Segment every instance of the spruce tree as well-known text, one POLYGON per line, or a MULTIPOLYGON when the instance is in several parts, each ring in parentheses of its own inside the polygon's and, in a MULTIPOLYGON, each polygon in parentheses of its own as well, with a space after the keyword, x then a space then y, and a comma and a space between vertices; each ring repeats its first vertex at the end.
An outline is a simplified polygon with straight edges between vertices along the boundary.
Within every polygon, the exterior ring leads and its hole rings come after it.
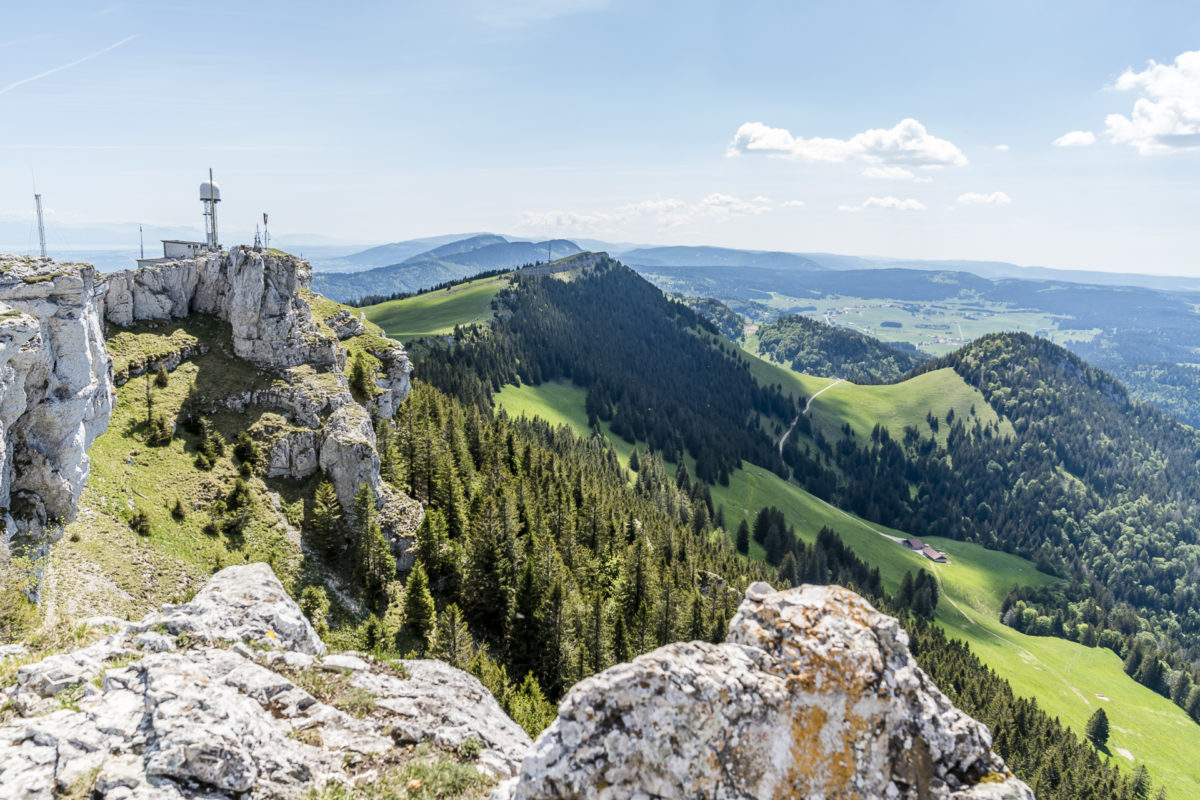
POLYGON ((1101 749, 1105 748, 1109 737, 1110 729, 1109 722, 1106 713, 1103 708, 1099 708, 1089 719, 1086 726, 1086 735, 1096 747, 1101 749))
POLYGON ((427 576, 421 564, 417 561, 410 572, 404 590, 404 628, 411 635, 419 640, 423 652, 433 636, 436 619, 436 611, 434 601, 429 589, 427 576))
POLYGON ((441 614, 433 639, 433 656, 446 663, 460 669, 466 669, 473 655, 474 643, 464 618, 457 604, 451 602, 441 614))
POLYGON ((736 548, 738 552, 744 555, 748 555, 749 549, 750 532, 748 523, 744 518, 739 525, 736 537, 736 548))
POLYGON ((314 494, 311 529, 316 546, 324 555, 334 555, 339 522, 341 518, 341 508, 332 483, 324 479, 318 486, 314 494))

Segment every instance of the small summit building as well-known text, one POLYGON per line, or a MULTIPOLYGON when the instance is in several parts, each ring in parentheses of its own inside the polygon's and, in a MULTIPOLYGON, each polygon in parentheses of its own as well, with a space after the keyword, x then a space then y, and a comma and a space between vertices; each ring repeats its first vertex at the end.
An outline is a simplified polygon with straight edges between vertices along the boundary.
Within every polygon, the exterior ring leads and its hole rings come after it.
POLYGON ((139 267, 152 266, 177 260, 194 258, 210 252, 220 252, 222 248, 218 240, 216 208, 221 199, 219 184, 212 180, 211 170, 209 180, 202 182, 199 187, 199 195, 204 208, 206 241, 201 242, 178 240, 162 240, 163 254, 162 258, 138 258, 137 262, 139 267))

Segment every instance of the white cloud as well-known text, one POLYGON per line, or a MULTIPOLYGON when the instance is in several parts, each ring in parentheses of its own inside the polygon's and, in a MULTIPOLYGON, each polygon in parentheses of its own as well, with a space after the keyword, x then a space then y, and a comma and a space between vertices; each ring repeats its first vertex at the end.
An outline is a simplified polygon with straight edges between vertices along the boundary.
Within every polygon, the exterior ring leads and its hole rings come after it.
POLYGON ((926 211, 926 206, 915 199, 902 199, 892 196, 885 197, 870 197, 859 206, 843 205, 839 206, 837 210, 844 211, 858 212, 870 208, 877 208, 890 210, 913 211, 926 211))
POLYGON ((1095 143, 1096 139, 1095 134, 1090 131, 1075 130, 1067 133, 1059 137, 1052 142, 1053 145, 1059 147, 1080 147, 1089 146, 1095 143))
POLYGON ((726 193, 714 192, 698 201, 690 203, 674 198, 648 200, 624 205, 610 211, 584 213, 556 210, 552 211, 524 212, 517 224, 517 229, 535 231, 556 231, 578 233, 593 233, 618 230, 631 223, 638 222, 648 223, 659 228, 676 228, 698 220, 719 222, 737 217, 762 214, 780 208, 803 205, 803 201, 789 201, 776 206, 770 198, 760 196, 747 200, 726 193))
POLYGON ((780 158, 816 162, 840 163, 853 159, 861 159, 871 164, 884 165, 937 166, 961 166, 967 163, 965 155, 952 142, 929 135, 924 126, 912 118, 903 120, 891 129, 871 129, 845 140, 833 138, 805 138, 792 135, 787 129, 773 128, 758 122, 748 122, 740 126, 726 151, 726 155, 759 154, 780 158))
POLYGON ((994 149, 1000 152, 1008 152, 1010 149, 1009 145, 1005 144, 998 144, 994 146, 994 149))
POLYGON ((1106 117, 1106 130, 1112 141, 1131 145, 1144 155, 1178 152, 1200 148, 1200 50, 1185 52, 1176 57, 1173 64, 1160 64, 1151 60, 1144 71, 1138 72, 1128 70, 1119 77, 1114 86, 1118 90, 1138 90, 1143 95, 1135 103, 1129 117, 1119 114, 1111 114, 1106 117))
POLYGON ((782 208, 794 208, 803 207, 807 205, 805 201, 792 199, 784 202, 779 206, 782 208))
POLYGON ((957 198, 957 202, 961 205, 1010 205, 1012 202, 1011 198, 1005 192, 995 191, 987 194, 974 192, 964 193, 957 198))

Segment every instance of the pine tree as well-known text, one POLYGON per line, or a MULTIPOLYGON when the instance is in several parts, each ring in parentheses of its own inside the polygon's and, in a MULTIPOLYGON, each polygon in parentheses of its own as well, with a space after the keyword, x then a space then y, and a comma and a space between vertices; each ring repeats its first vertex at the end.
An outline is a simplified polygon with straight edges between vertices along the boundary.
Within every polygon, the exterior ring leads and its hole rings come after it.
POLYGON ((736 551, 744 555, 748 555, 749 549, 750 532, 748 523, 744 518, 739 525, 736 537, 736 551))
POLYGON ((612 633, 612 642, 611 649, 615 663, 624 663, 630 661, 630 647, 628 639, 623 615, 616 613, 612 633))
POLYGON ((522 677, 534 667, 540 656, 542 647, 542 630, 538 623, 538 612, 542 599, 541 591, 534 570, 532 559, 527 559, 517 584, 511 619, 508 626, 505 652, 515 680, 522 677))
POLYGON ((423 652, 433 636, 436 622, 436 611, 434 601, 429 589, 427 576, 421 564, 417 561, 410 572, 404 588, 403 602, 404 606, 404 628, 412 636, 420 640, 420 648, 423 652))
POLYGON ((357 571, 362 579, 365 592, 371 605, 377 607, 386 599, 385 588, 388 581, 392 580, 395 574, 395 562, 386 538, 382 532, 378 523, 375 495, 368 484, 363 483, 353 499, 353 540, 357 571))
POLYGON ((334 487, 330 481, 324 480, 318 485, 314 495, 311 528, 314 542, 321 553, 334 555, 339 523, 342 515, 341 508, 334 487))
POLYGON ((1099 708, 1089 719, 1086 726, 1086 735, 1097 748, 1101 749, 1105 748, 1109 737, 1110 729, 1108 718, 1103 708, 1099 708))
POLYGON ((629 460, 629 469, 637 473, 640 469, 640 461, 638 448, 636 446, 631 453, 629 460))
POLYGON ((464 618, 457 604, 451 602, 441 614, 435 633, 433 643, 433 656, 438 659, 459 669, 466 669, 473 655, 474 643, 464 618))

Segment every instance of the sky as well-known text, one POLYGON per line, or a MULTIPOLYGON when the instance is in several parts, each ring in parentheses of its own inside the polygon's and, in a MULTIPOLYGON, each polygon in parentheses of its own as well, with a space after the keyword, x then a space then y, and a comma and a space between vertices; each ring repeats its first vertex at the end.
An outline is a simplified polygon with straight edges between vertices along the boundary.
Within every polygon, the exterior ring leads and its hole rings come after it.
POLYGON ((687 244, 935 259, 983 259, 1053 267, 1200 276, 1200 5, 1194 3, 1064 2, 658 2, 611 0, 442 0, 436 3, 63 2, 5 3, 0 46, 0 223, 30 220, 34 182, 45 199, 51 240, 85 246, 85 226, 114 223, 201 227, 198 185, 212 167, 223 192, 221 226, 246 232, 267 211, 275 234, 308 234, 364 244, 456 232, 490 231, 536 238, 553 235, 655 244, 687 244))

